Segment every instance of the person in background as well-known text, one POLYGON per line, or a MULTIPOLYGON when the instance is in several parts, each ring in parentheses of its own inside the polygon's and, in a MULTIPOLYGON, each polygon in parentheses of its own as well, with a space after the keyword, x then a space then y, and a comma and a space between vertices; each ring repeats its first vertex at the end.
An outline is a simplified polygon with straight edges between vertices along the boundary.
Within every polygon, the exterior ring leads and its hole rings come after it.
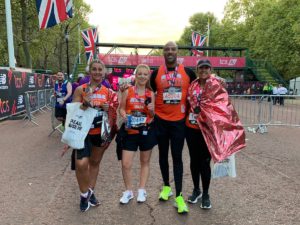
POLYGON ((84 74, 83 73, 79 73, 78 76, 77 81, 72 83, 72 96, 74 93, 76 88, 78 87, 81 80, 82 79, 84 78, 84 74))
POLYGON ((272 90, 273 98, 272 96, 273 101, 273 105, 274 105, 278 104, 276 103, 279 102, 279 98, 277 97, 278 93, 278 90, 277 85, 274 85, 272 90), (275 95, 277 96, 274 96, 275 95))
POLYGON ((67 112, 66 107, 66 103, 67 103, 71 102, 72 90, 72 86, 70 82, 66 79, 64 79, 64 75, 61 71, 56 74, 56 79, 54 87, 55 105, 55 116, 57 120, 61 121, 63 126, 64 126, 65 121, 67 112))
POLYGON ((90 130, 85 140, 85 145, 84 149, 75 149, 76 153, 76 176, 81 193, 80 196, 80 210, 83 212, 87 211, 91 206, 98 206, 100 203, 95 195, 95 187, 99 171, 100 163, 106 148, 103 144, 103 140, 101 138, 101 128, 103 113, 103 111, 109 112, 109 109, 112 96, 112 91, 101 84, 106 71, 105 65, 99 60, 95 60, 90 63, 89 69, 90 77, 90 81, 78 87, 75 91, 73 98, 73 102, 82 102, 81 108, 84 110, 90 107, 97 109, 98 113, 94 120, 90 130))
MULTIPOLYGON (((147 195, 145 187, 149 176, 149 166, 152 149, 157 143, 153 125, 154 111, 154 94, 150 86, 150 69, 147 65, 141 64, 137 66, 136 73, 135 85, 130 87, 121 93, 121 101, 119 111, 120 115, 126 122, 126 129, 127 135, 123 138, 122 163, 122 172, 126 190, 123 194, 119 202, 126 205, 133 197, 132 177, 131 170, 135 153, 139 147, 140 153, 140 162, 141 166, 140 173, 140 179, 137 200, 139 202, 145 202, 147 195)), ((124 127, 120 128, 124 130, 124 127)))
POLYGON ((277 90, 277 91, 279 95, 279 104, 283 106, 284 106, 284 99, 283 95, 286 95, 288 92, 286 88, 281 84, 279 84, 279 86, 277 90))
POLYGON ((162 201, 166 201, 173 195, 170 184, 169 175, 169 163, 168 158, 170 145, 173 162, 173 169, 176 193, 175 203, 174 205, 177 209, 178 213, 186 213, 189 211, 182 194, 183 165, 182 158, 182 153, 184 144, 185 134, 186 99, 187 95, 187 91, 190 84, 196 77, 194 72, 190 69, 185 67, 181 64, 177 64, 177 57, 178 47, 175 42, 169 41, 171 42, 166 43, 163 49, 165 64, 160 66, 159 69, 153 71, 150 80, 153 91, 156 92, 155 107, 155 123, 158 141, 159 155, 159 163, 163 180, 163 186, 158 198, 162 201))

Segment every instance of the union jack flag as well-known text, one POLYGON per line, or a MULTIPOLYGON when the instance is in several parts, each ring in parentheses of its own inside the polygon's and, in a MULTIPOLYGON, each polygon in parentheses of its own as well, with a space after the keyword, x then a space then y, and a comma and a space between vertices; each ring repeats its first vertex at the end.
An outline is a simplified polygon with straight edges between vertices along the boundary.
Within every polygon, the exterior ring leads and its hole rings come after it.
POLYGON ((88 64, 92 59, 93 61, 95 47, 95 43, 99 42, 98 41, 98 37, 97 28, 95 27, 96 28, 91 28, 84 30, 81 32, 84 44, 86 55, 87 60, 88 64))
POLYGON ((45 29, 56 25, 67 19, 72 17, 73 0, 36 0, 36 5, 38 13, 39 23, 40 30, 41 29, 45 29))
MULTIPOLYGON (((202 35, 198 33, 193 31, 192 34, 192 46, 202 47, 204 44, 207 37, 206 35, 202 35)), ((195 56, 203 56, 204 52, 202 51, 196 50, 192 50, 192 54, 195 56)))

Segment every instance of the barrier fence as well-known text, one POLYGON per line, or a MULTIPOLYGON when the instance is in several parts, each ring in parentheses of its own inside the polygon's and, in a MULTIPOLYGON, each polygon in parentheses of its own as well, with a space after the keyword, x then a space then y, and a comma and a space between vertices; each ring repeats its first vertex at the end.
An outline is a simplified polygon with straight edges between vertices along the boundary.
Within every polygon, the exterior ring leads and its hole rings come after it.
MULTIPOLYGON (((31 91, 40 91, 40 98, 44 97, 45 100, 46 98, 43 92, 46 89, 51 89, 53 86, 55 81, 53 75, 22 72, 13 70, 4 69, 0 69, 0 120, 26 112, 25 103, 26 92, 31 91)), ((37 97, 39 96, 37 93, 37 97)))
POLYGON ((44 108, 45 109, 51 109, 51 96, 53 93, 53 89, 44 89, 46 90, 27 91, 24 96, 25 96, 25 101, 26 115, 23 119, 25 120, 26 119, 31 122, 37 125, 39 124, 34 120, 35 118, 35 116, 33 114, 38 111, 41 112, 45 112, 44 108))
POLYGON ((56 99, 54 95, 51 95, 50 99, 51 115, 51 126, 52 130, 49 134, 48 136, 50 136, 56 131, 60 132, 58 133, 63 133, 61 127, 62 129, 62 125, 61 122, 56 119, 55 116, 55 107, 56 99))
MULTIPOLYGON (((290 95, 230 95, 230 99, 236 110, 243 125, 247 129, 251 132, 266 133, 268 126, 279 126, 300 127, 300 96, 290 95)), ((61 122, 57 121, 55 117, 55 98, 52 94, 51 98, 46 98, 51 100, 51 104, 45 104, 52 107, 51 122, 52 130, 49 136, 56 131, 62 133, 61 128, 61 122)))
POLYGON ((248 127, 248 131, 264 133, 267 132, 267 126, 279 126, 300 127, 300 96, 290 95, 230 95, 231 101, 239 115, 239 116, 244 127, 248 127))

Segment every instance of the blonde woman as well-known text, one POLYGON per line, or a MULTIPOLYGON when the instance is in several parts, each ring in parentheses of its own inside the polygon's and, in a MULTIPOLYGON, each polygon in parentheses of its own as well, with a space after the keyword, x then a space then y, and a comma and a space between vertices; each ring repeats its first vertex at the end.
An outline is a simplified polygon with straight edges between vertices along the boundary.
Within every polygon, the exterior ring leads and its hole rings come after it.
POLYGON ((127 134, 123 139, 122 161, 122 171, 125 187, 126 189, 120 200, 120 204, 127 204, 134 197, 133 193, 132 176, 131 170, 135 153, 139 147, 140 153, 140 165, 141 163, 140 180, 137 201, 142 202, 146 201, 147 194, 145 188, 149 175, 149 166, 152 149, 156 144, 156 137, 152 123, 154 116, 154 94, 150 86, 149 80, 150 78, 150 69, 147 65, 141 64, 137 66, 135 78, 135 85, 130 87, 122 93, 119 111, 121 117, 125 120, 126 126, 120 129, 125 129, 127 134))

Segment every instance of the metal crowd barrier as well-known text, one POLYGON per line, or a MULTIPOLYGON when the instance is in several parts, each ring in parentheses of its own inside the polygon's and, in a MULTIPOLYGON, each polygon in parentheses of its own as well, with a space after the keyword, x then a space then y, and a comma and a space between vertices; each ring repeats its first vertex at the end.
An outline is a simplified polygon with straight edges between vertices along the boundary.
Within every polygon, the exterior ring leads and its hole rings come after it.
POLYGON ((51 95, 50 98, 50 102, 49 106, 51 109, 51 126, 52 130, 49 134, 48 136, 50 136, 56 131, 60 132, 58 133, 63 133, 61 129, 62 125, 61 122, 56 119, 55 114, 55 107, 56 99, 54 95, 51 95))
POLYGON ((239 116, 244 127, 248 127, 248 131, 263 133, 267 132, 267 126, 279 126, 300 127, 300 96, 290 95, 230 95, 231 101, 239 115, 239 116))
POLYGON ((25 101, 26 115, 23 119, 23 120, 28 119, 28 120, 36 125, 40 125, 35 121, 36 117, 33 114, 39 111, 40 112, 45 112, 44 108, 45 109, 47 109, 50 103, 50 100, 49 93, 53 93, 53 89, 44 89, 46 90, 27 91, 24 96, 25 96, 25 101))

